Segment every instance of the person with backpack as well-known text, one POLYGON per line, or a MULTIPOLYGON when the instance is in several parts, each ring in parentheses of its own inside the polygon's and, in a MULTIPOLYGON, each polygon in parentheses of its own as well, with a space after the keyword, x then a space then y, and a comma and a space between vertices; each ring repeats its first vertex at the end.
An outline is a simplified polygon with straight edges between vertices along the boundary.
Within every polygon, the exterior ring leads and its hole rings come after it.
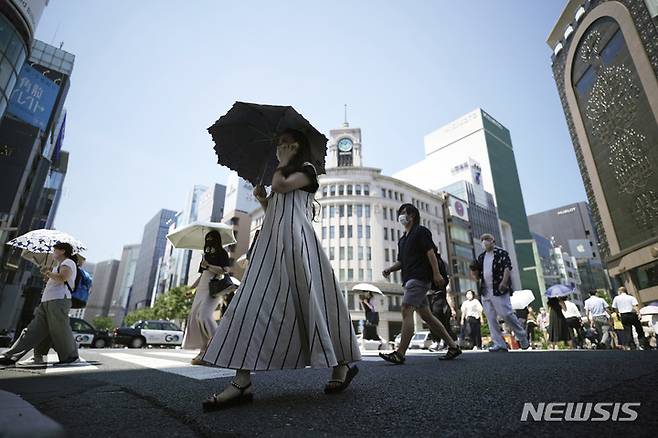
POLYGON ((510 297, 511 293, 510 280, 510 273, 512 269, 512 264, 508 252, 496 246, 493 235, 486 233, 481 236, 483 251, 477 258, 477 271, 479 278, 482 304, 488 323, 494 346, 489 349, 490 352, 508 352, 508 347, 501 333, 497 318, 501 317, 509 326, 513 330, 522 349, 526 350, 530 346, 526 330, 518 319, 512 308, 510 297))
MULTIPOLYGON (((71 329, 68 315, 71 308, 71 291, 76 283, 77 267, 72 246, 67 243, 61 242, 54 245, 53 250, 53 257, 57 264, 52 270, 42 269, 41 272, 47 282, 42 295, 41 302, 37 308, 33 319, 11 348, 0 357, 0 365, 13 366, 26 354, 35 347, 52 343, 59 357, 59 361, 56 365, 70 364, 79 361, 77 346, 71 329)), ((35 355, 34 363, 43 362, 43 358, 35 355)))
POLYGON ((448 351, 440 360, 452 360, 461 354, 461 349, 451 337, 445 327, 431 312, 427 298, 427 293, 431 288, 439 289, 446 286, 447 280, 440 272, 436 246, 433 241, 431 231, 425 227, 420 225, 420 214, 417 208, 411 204, 403 204, 398 211, 398 221, 405 228, 405 232, 398 243, 398 261, 392 266, 383 271, 383 276, 388 278, 392 272, 401 270, 404 290, 404 295, 402 303, 402 332, 401 339, 398 349, 389 354, 379 353, 382 359, 395 364, 403 364, 405 360, 405 354, 414 333, 414 312, 418 313, 421 318, 429 325, 432 335, 438 339, 442 339, 449 346, 448 351))

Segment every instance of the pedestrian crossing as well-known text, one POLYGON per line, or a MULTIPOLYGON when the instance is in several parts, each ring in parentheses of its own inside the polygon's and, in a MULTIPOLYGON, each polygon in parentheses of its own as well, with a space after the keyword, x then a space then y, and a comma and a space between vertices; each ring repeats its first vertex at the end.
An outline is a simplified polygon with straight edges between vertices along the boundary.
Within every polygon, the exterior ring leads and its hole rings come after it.
POLYGON ((120 351, 113 352, 101 353, 102 356, 140 366, 197 380, 206 380, 227 377, 231 377, 235 375, 235 371, 231 370, 202 366, 193 366, 188 362, 197 354, 193 352, 152 352, 156 354, 139 354, 127 353, 120 351), (180 358, 187 360, 187 363, 182 361, 165 358, 166 356, 180 358))

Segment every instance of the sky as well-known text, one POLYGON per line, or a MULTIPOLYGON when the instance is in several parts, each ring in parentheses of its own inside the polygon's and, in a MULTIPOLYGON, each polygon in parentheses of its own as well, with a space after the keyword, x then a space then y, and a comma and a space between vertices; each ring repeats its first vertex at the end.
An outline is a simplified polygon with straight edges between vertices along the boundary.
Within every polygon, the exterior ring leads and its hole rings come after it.
POLYGON ((51 0, 40 21, 36 37, 77 55, 66 105, 68 113, 64 148, 70 152, 69 166, 55 226, 87 243, 90 262, 120 257, 123 245, 140 242, 144 225, 162 208, 181 210, 194 184, 225 183, 229 171, 217 164, 208 128, 237 101, 292 105, 324 133, 342 125, 344 104, 348 105, 349 124, 362 129, 364 163, 390 175, 424 158, 423 136, 480 106, 511 131, 527 214, 587 199, 550 67, 550 50, 545 41, 564 6, 565 0, 390 1, 334 1, 330 2, 247 0, 241 2, 212 0, 71 1, 51 0))

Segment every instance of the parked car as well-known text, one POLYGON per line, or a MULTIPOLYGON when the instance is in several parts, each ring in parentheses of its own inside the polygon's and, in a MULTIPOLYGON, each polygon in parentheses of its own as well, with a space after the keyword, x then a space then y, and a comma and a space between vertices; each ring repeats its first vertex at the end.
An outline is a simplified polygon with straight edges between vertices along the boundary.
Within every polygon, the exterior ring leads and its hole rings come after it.
POLYGON ((115 344, 127 346, 131 348, 141 348, 145 346, 178 346, 182 345, 183 333, 180 328, 170 321, 162 320, 149 320, 147 321, 139 321, 135 323, 130 327, 123 327, 115 329, 114 334, 114 340, 115 344))
POLYGON ((86 347, 103 348, 112 346, 112 334, 105 330, 98 330, 90 323, 82 319, 70 317, 70 325, 73 332, 74 339, 75 339, 79 346, 86 347))
POLYGON ((434 341, 432 340, 431 335, 429 331, 419 331, 413 336, 409 346, 410 349, 428 349, 432 345, 434 341))

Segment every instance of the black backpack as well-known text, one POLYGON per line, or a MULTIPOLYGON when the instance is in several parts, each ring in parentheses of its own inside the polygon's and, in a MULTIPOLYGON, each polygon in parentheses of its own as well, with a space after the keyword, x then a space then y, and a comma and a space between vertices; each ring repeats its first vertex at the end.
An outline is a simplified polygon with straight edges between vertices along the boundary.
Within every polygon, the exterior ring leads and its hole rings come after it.
POLYGON ((445 290, 449 284, 450 280, 450 275, 447 269, 446 263, 442 258, 436 246, 434 246, 434 249, 438 264, 439 272, 444 279, 446 283, 441 287, 440 287, 432 282, 432 290, 445 290))

